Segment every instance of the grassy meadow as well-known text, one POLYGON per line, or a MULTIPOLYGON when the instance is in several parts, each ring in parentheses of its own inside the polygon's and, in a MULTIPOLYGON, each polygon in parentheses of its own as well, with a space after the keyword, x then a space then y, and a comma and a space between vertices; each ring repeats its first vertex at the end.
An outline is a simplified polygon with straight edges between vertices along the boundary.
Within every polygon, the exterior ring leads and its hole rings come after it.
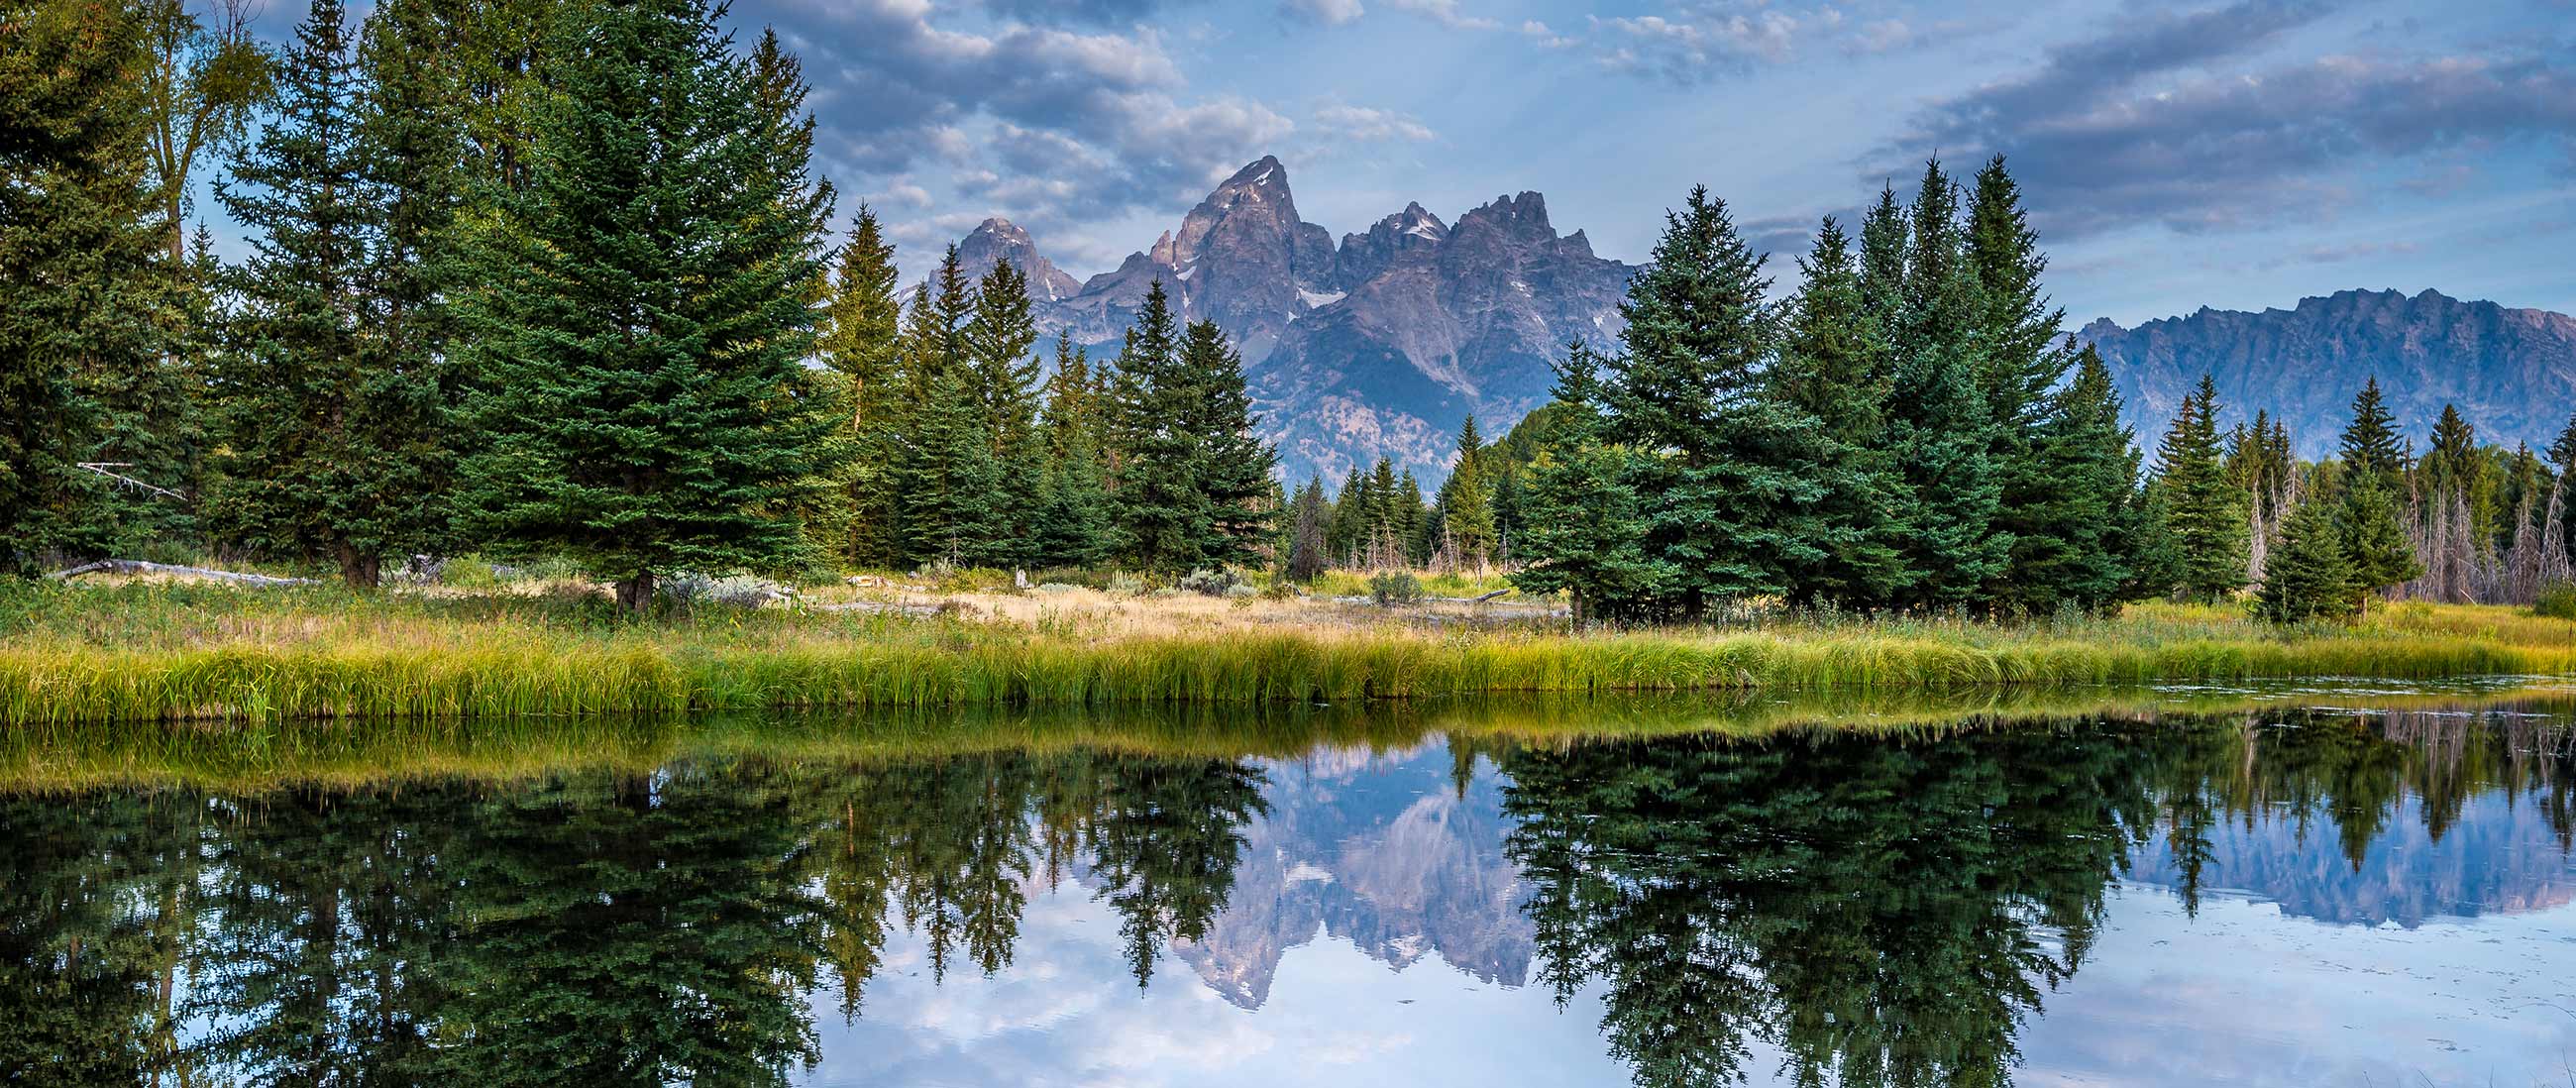
POLYGON ((2149 604, 2110 617, 2004 624, 1960 620, 1777 616, 1728 626, 1575 633, 1543 602, 1437 603, 1391 608, 1318 597, 1126 595, 1062 586, 1036 591, 837 586, 769 607, 697 605, 648 620, 627 620, 592 587, 567 582, 355 593, 332 586, 250 589, 200 581, 106 579, 0 593, 0 724, 23 728, 141 720, 249 723, 328 718, 456 720, 841 708, 899 709, 1334 703, 1515 694, 1708 691, 1905 693, 2070 688, 2304 677, 2424 678, 2576 673, 2576 623, 2499 607, 2389 604, 2353 626, 2266 628, 2234 608, 2149 604))

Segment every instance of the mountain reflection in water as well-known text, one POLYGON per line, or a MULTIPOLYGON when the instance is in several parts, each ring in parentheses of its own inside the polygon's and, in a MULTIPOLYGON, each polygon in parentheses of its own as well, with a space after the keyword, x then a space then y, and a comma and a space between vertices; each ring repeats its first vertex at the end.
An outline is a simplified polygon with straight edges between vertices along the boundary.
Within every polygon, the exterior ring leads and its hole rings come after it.
POLYGON ((1170 757, 1084 749, 858 761, 703 755, 654 770, 227 793, 175 787, 0 795, 0 1082, 48 1084, 1192 1083, 1216 1050, 1235 1083, 1359 1083, 1403 1070, 1410 1083, 1993 1084, 2115 1071, 2129 1083, 2187 1083, 2174 1053, 2140 1055, 2120 1039, 2257 1037, 2279 1083, 2445 1076, 2514 1086, 2556 1082, 2576 1045, 2575 770, 2569 716, 2509 708, 2468 712, 2268 711, 2146 723, 2073 720, 1885 735, 1806 729, 1755 742, 1706 736, 1534 742, 1492 735, 1271 758, 1170 757), (2392 1038, 2192 997, 2178 990, 2328 966, 2353 973, 2298 997, 2348 1001, 2421 988, 2424 968, 2368 961, 2372 933, 2415 933, 2427 962, 2455 967, 2476 1040, 2392 1038), (1367 1048, 1334 1040, 1391 1023, 1410 1025, 1367 1048), (2106 953, 2116 992, 2078 984, 2106 953), (1493 1065, 1525 1046, 1555 1065, 1493 1065), (2239 963, 2256 946, 2300 963, 2239 963), (2099 949, 2154 933, 2153 951, 2099 949), (1338 948, 1383 965, 1357 975, 1338 948), (2490 934, 2511 915, 2540 928, 2490 934))

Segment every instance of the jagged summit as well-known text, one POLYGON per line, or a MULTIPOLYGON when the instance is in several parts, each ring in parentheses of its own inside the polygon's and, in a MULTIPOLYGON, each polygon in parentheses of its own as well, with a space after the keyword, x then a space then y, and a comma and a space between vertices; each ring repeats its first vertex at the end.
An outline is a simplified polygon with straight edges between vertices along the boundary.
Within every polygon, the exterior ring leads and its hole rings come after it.
POLYGON ((1004 260, 1010 261, 1028 280, 1030 297, 1033 303, 1052 303, 1073 297, 1081 289, 1081 284, 1037 252, 1034 242, 1028 232, 1003 217, 987 217, 958 243, 961 266, 969 277, 979 279, 1004 260))
MULTIPOLYGON (((1269 436, 1281 443, 1284 476, 1338 475, 1385 455, 1429 482, 1447 473, 1450 438, 1471 411, 1495 433, 1545 398, 1552 378, 1548 363, 1566 340, 1614 335, 1629 266, 1595 257, 1583 235, 1557 236, 1540 193, 1502 196, 1449 222, 1416 201, 1339 241, 1299 214, 1286 165, 1266 154, 1229 175, 1149 246, 1126 257, 1118 267, 1044 301, 1039 317, 1049 334, 1063 328, 1079 342, 1112 350, 1153 282, 1160 281, 1184 319, 1217 321, 1241 349, 1269 436)), ((994 219, 976 229, 987 247, 1035 257, 1025 234, 994 219)))

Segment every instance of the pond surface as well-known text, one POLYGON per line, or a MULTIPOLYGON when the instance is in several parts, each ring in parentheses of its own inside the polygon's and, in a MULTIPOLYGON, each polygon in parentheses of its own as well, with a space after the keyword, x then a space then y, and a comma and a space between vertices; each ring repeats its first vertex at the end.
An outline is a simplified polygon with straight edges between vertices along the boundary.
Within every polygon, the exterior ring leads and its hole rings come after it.
POLYGON ((490 780, 430 773, 374 784, 105 787, 0 793, 0 1084, 1661 1085, 1723 1084, 2566 1085, 2576 1072, 2576 722, 2563 698, 2403 710, 2277 706, 2221 713, 1978 719, 1896 732, 1791 727, 1748 737, 1393 729, 1284 747, 1275 729, 1231 757, 1216 725, 1179 753, 1058 743, 948 754, 835 756, 747 745, 490 780))

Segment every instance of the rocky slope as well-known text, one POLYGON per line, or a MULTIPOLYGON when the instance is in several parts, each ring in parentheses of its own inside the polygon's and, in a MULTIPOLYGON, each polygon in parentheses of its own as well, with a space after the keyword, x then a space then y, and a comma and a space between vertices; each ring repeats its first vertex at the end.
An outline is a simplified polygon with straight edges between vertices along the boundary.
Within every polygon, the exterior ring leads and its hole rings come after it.
POLYGON ((1006 259, 1027 278, 1031 302, 1038 304, 1050 304, 1069 299, 1079 292, 1081 283, 1038 253, 1031 237, 1026 231, 1006 219, 994 217, 986 219, 958 243, 961 267, 970 282, 979 280, 1006 259))
POLYGON ((1051 338, 1059 328, 1098 351, 1113 351, 1152 282, 1160 280, 1185 318, 1217 321, 1241 349, 1267 436, 1280 443, 1282 475, 1293 482, 1317 473, 1332 481, 1384 454, 1432 484, 1445 476, 1454 435, 1466 414, 1475 413, 1493 435, 1545 399, 1553 377, 1548 365, 1569 339, 1607 340, 1621 327, 1616 305, 1633 268, 1594 255, 1584 234, 1557 235, 1539 193, 1503 197, 1462 215, 1453 226, 1417 203, 1339 241, 1298 214, 1286 167, 1267 156, 1234 173, 1149 248, 1068 291, 1025 233, 1003 220, 988 220, 960 244, 969 272, 979 275, 1005 256, 1031 275, 1041 329, 1051 338))
POLYGON ((2544 447, 2558 436, 2576 407, 2576 319, 2546 311, 2459 300, 2428 290, 2414 296, 2390 291, 2351 291, 2303 299, 2292 309, 2253 313, 2207 309, 2126 329, 2104 319, 2086 326, 2079 335, 2098 345, 2126 400, 2142 446, 2152 448, 2180 402, 2205 371, 2213 376, 2230 421, 2263 409, 2285 418, 2300 454, 2313 458, 2332 452, 2355 393, 2376 375, 2401 426, 2421 446, 2445 403, 2456 404, 2484 440, 2544 447))

